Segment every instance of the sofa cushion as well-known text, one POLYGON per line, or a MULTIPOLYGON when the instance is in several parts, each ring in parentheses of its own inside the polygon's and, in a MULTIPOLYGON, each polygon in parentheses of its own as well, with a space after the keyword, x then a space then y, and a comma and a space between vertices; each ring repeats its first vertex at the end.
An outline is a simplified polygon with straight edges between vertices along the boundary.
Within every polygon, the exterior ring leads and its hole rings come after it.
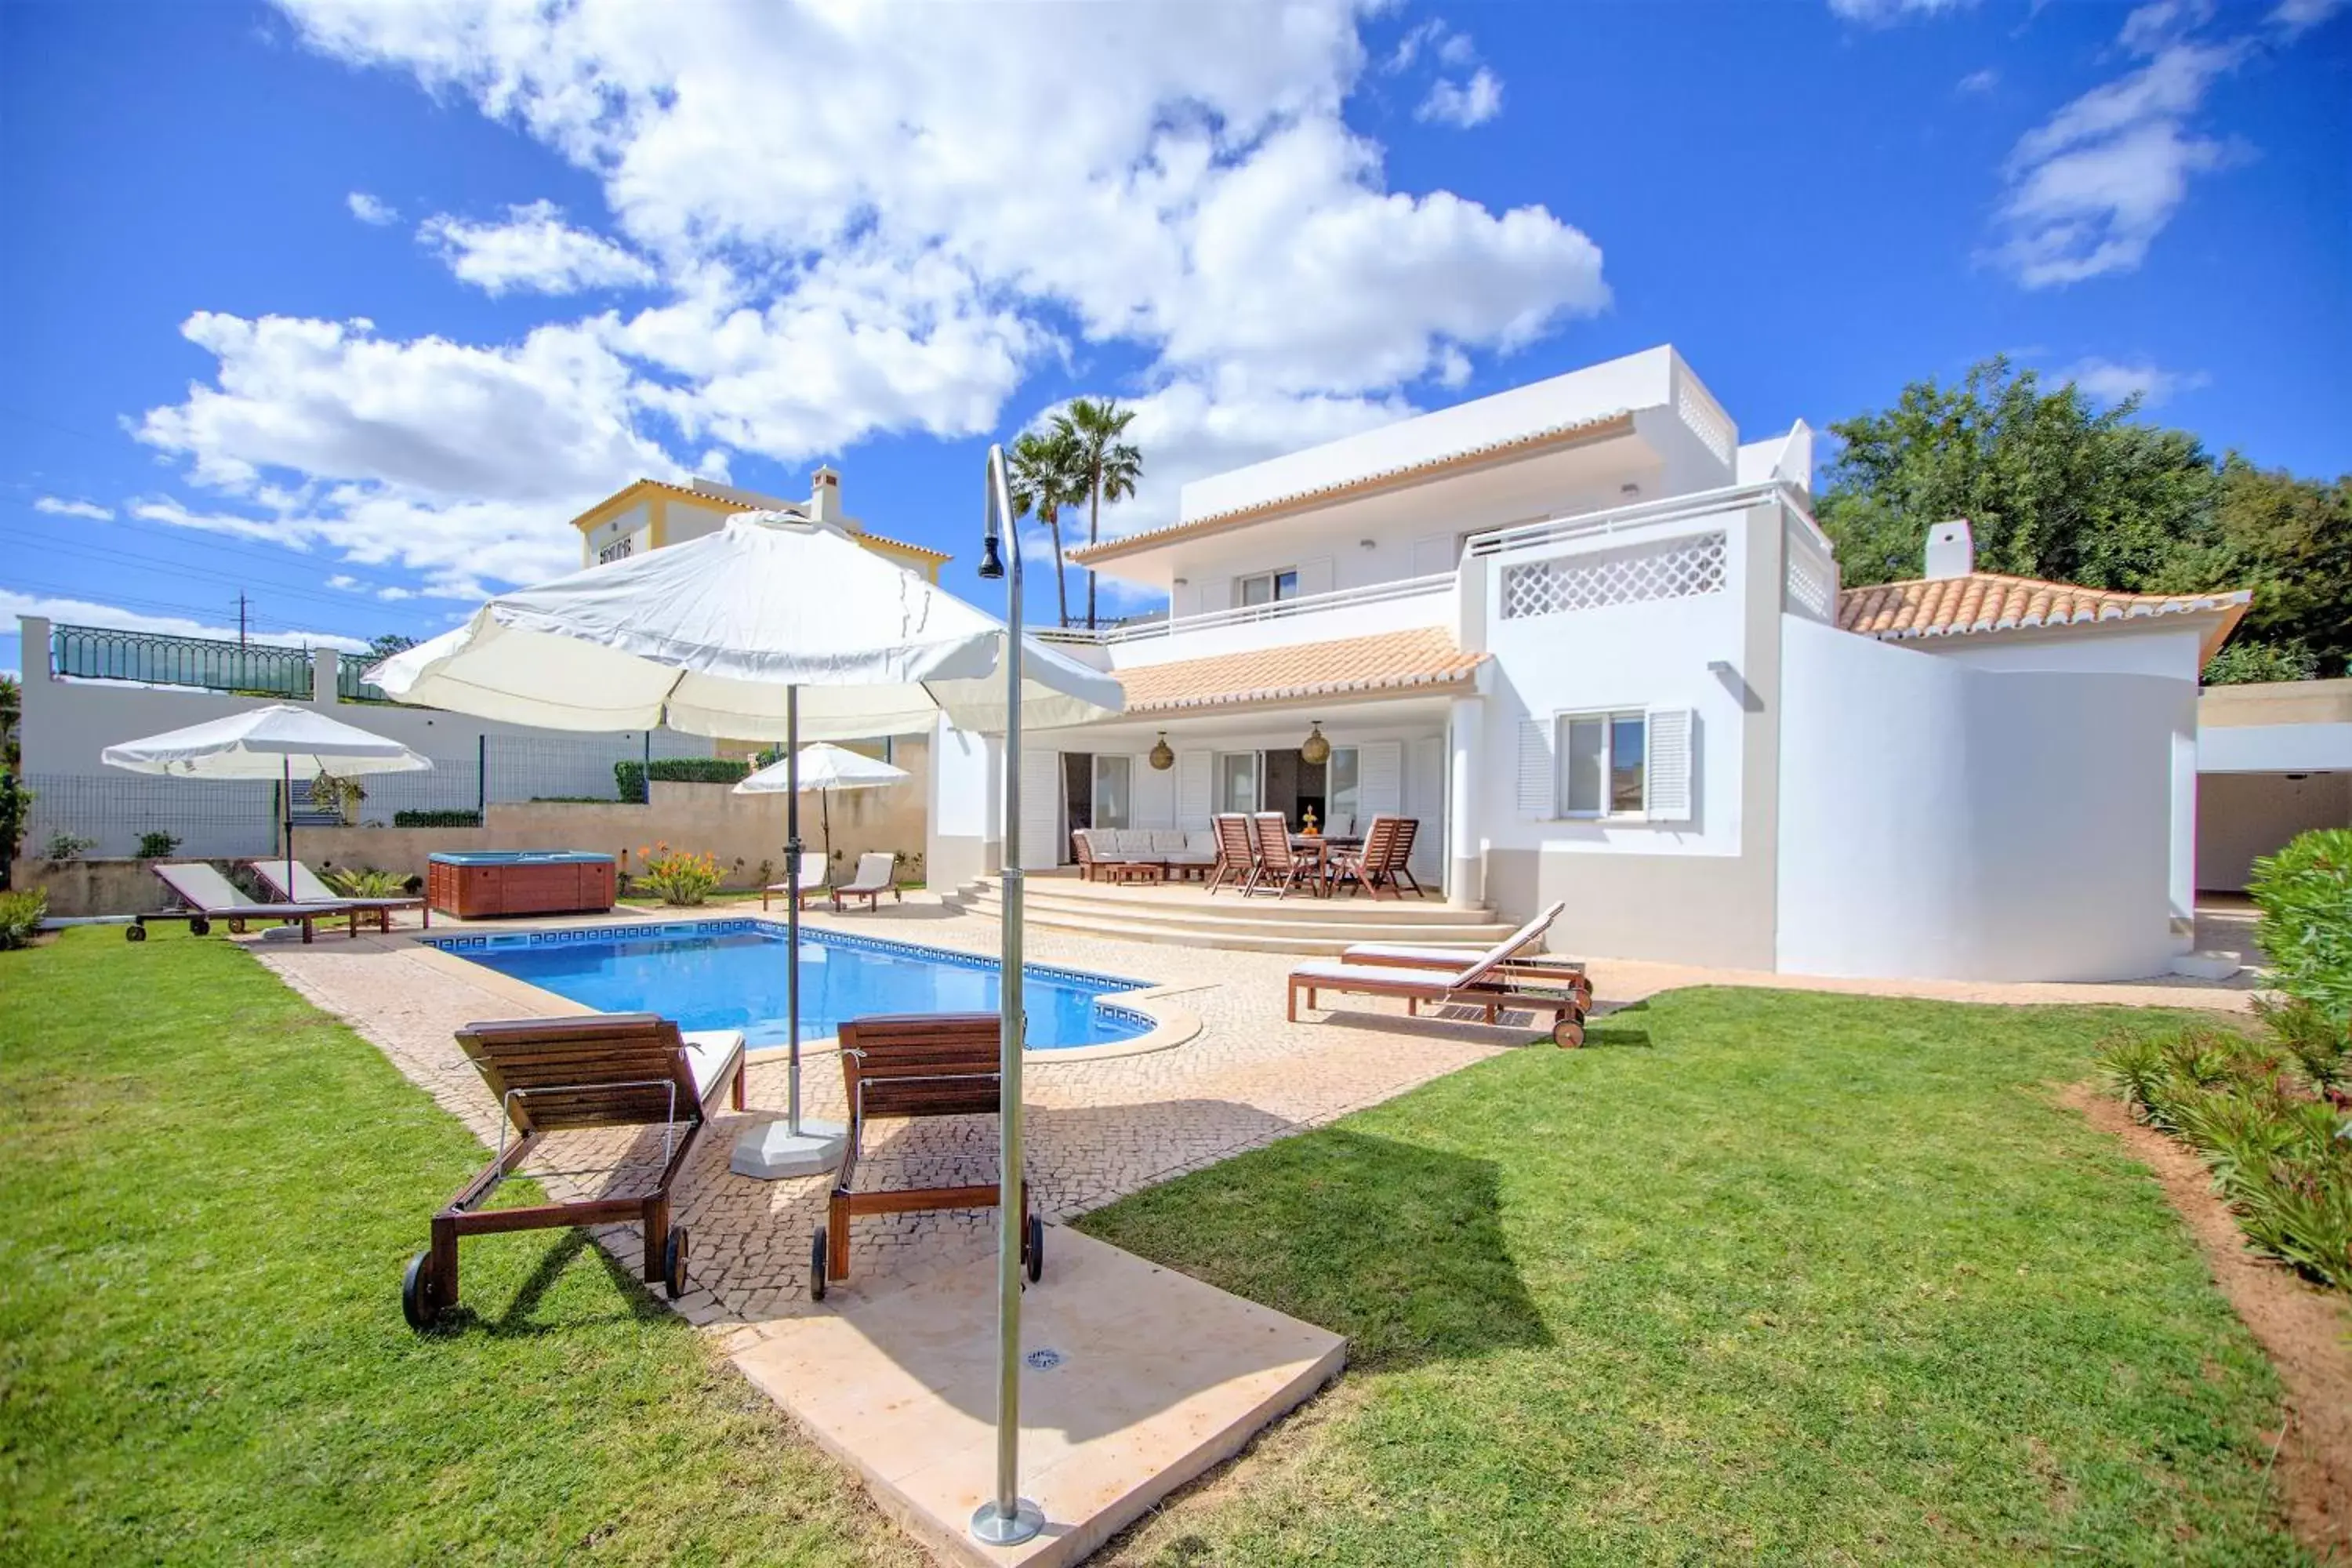
POLYGON ((1216 836, 1213 828, 1201 828, 1188 831, 1185 835, 1187 853, 1208 859, 1213 859, 1217 852, 1216 836))
POLYGON ((1156 854, 1183 853, 1187 848, 1186 837, 1181 831, 1170 829, 1153 829, 1148 835, 1150 849, 1156 854))

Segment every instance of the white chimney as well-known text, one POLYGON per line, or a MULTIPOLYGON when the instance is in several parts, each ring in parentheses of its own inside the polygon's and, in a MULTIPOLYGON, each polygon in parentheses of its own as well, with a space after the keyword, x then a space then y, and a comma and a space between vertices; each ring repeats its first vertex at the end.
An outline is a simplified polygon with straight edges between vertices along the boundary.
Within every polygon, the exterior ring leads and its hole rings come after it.
POLYGON ((1929 580, 1953 579, 1970 575, 1974 569, 1972 531, 1969 521, 1962 518, 1934 525, 1928 531, 1925 557, 1925 577, 1929 580))
POLYGON ((838 524, 845 521, 840 497, 838 473, 828 466, 820 466, 813 474, 809 514, 812 519, 823 523, 838 524))

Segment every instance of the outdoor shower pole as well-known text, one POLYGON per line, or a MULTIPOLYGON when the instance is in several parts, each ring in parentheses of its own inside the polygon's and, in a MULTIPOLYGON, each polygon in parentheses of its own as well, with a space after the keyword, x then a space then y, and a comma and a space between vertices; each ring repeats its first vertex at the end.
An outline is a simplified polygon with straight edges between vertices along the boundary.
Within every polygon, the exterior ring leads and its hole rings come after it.
POLYGON ((1007 597, 1003 654, 1006 696, 1001 916, 1000 1097, 1001 1155, 999 1205, 997 1394, 997 1462, 993 1498, 976 1510, 970 1524, 972 1536, 988 1545, 1010 1546, 1030 1540, 1044 1528, 1042 1511, 1019 1497, 1018 1481, 1022 1249, 1025 1230, 1022 1071, 1024 1028, 1023 989, 1023 872, 1019 862, 1023 578, 1016 515, 1011 505, 1003 448, 992 444, 986 458, 985 531, 980 576, 1005 578, 1007 597), (1000 530, 1007 563, 997 559, 1000 530))

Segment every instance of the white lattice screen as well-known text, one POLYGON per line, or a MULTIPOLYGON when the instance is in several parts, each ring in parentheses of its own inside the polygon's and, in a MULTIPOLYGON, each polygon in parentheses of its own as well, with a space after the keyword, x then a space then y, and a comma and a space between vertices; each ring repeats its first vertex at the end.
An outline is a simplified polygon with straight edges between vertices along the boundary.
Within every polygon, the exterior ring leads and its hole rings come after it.
POLYGON ((1727 535, 1719 531, 1604 554, 1569 557, 1505 568, 1502 584, 1503 618, 1556 614, 1617 605, 1699 595, 1721 591, 1726 579, 1727 535))
POLYGON ((1833 623, 1834 573, 1830 564, 1805 549, 1791 547, 1787 559, 1786 587, 1789 604, 1823 623, 1833 623))

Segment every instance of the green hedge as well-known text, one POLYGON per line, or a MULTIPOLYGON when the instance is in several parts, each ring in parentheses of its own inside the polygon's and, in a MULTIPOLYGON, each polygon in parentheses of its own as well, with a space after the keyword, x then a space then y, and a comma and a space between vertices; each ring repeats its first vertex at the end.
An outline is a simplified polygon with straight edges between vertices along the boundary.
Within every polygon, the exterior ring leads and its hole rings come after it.
POLYGON ((2339 1023, 2352 1018, 2352 829, 2317 829, 2302 834, 2273 856, 2257 858, 2248 888, 2261 913, 2255 937, 2273 966, 2273 983, 2279 991, 2339 1023))
POLYGON ((740 760, 703 757, 657 758, 648 763, 624 760, 614 764, 619 797, 624 802, 644 804, 648 800, 648 781, 701 783, 731 784, 741 781, 751 771, 750 763, 740 760))
POLYGON ((397 827, 478 827, 482 826, 482 815, 476 810, 398 810, 394 815, 394 826, 397 827))
POLYGON ((0 952, 27 946, 47 913, 47 894, 45 889, 0 893, 0 952))

